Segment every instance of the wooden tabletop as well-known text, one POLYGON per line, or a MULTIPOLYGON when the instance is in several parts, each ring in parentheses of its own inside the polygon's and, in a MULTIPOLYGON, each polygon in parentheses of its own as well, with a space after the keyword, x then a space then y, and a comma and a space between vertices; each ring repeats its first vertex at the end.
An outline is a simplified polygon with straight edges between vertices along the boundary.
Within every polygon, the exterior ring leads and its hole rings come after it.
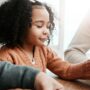
POLYGON ((64 80, 57 78, 55 79, 62 84, 63 84, 63 85, 65 89, 66 90, 90 90, 90 85, 87 84, 83 82, 79 81, 70 81, 64 80))
MULTIPOLYGON (((90 90, 90 85, 87 84, 83 82, 79 81, 69 81, 57 78, 56 76, 54 79, 61 83, 64 87, 64 90, 90 90)), ((30 89, 22 89, 25 90, 32 90, 30 89)))
POLYGON ((58 78, 59 77, 49 71, 47 71, 47 75, 48 75, 55 79, 63 85, 65 90, 90 90, 90 80, 85 81, 85 80, 71 81, 65 80, 58 78))

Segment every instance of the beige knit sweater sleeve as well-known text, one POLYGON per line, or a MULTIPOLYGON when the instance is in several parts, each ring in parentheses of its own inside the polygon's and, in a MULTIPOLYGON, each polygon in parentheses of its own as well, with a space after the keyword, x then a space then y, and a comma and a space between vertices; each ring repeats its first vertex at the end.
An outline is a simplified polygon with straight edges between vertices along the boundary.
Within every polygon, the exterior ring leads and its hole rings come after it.
POLYGON ((84 19, 81 24, 77 32, 71 42, 68 48, 65 52, 65 59, 72 63, 78 63, 89 59, 87 58, 86 53, 90 48, 90 12, 89 12, 84 19))

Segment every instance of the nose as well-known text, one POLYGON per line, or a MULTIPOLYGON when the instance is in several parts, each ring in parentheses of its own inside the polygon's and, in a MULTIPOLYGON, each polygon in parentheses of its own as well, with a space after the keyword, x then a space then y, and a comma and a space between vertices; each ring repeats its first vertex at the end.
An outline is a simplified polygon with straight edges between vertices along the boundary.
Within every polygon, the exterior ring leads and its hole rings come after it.
POLYGON ((50 33, 49 29, 44 29, 43 32, 43 34, 49 36, 50 34, 50 33))

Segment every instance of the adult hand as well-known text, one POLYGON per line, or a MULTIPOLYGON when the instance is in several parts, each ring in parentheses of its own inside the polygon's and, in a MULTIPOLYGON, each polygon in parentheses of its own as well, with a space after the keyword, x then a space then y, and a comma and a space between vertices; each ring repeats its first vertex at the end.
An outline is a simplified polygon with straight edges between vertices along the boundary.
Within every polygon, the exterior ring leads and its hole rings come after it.
POLYGON ((57 81, 50 77, 45 74, 46 73, 40 72, 41 73, 37 74, 35 81, 35 85, 34 83, 35 87, 35 90, 64 90, 64 89, 63 85, 57 82, 57 81))

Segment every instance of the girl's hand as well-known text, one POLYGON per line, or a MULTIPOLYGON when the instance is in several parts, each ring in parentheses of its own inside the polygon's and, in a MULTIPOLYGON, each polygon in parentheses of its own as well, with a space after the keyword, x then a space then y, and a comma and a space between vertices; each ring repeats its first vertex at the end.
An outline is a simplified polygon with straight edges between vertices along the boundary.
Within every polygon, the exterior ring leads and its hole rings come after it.
POLYGON ((50 77, 45 74, 46 73, 40 72, 41 73, 37 74, 35 81, 35 90, 64 90, 64 86, 63 88, 62 84, 58 83, 57 81, 50 77))

